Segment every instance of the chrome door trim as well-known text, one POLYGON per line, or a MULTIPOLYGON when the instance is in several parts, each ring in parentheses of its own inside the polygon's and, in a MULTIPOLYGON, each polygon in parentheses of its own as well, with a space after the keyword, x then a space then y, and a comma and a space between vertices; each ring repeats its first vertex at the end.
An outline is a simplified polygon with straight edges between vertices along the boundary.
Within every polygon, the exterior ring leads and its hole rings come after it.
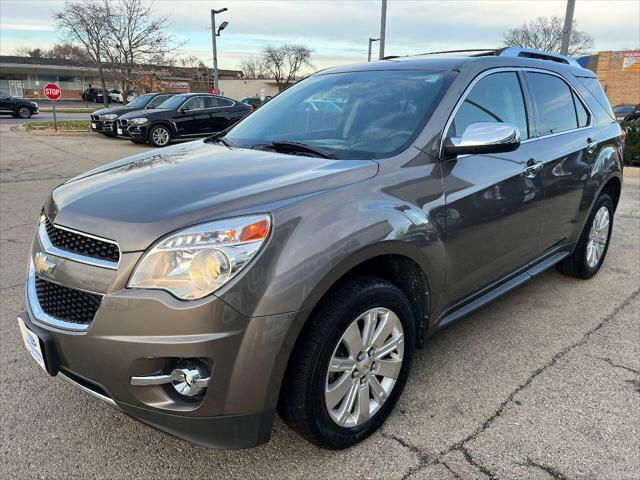
MULTIPOLYGON (((582 96, 571 84, 565 77, 553 71, 532 67, 499 67, 486 70, 477 75, 466 88, 449 116, 442 132, 439 149, 439 159, 443 157, 445 139, 446 135, 455 116, 473 87, 482 79, 487 76, 495 73, 510 72, 516 73, 521 72, 523 73, 527 71, 555 76, 564 81, 567 85, 578 97, 589 113, 589 123, 587 126, 556 133, 540 136, 532 136, 521 141, 521 144, 527 143, 533 141, 589 129, 593 127, 594 115, 589 106, 582 96)), ((521 84, 521 88, 527 88, 525 76, 525 85, 521 84)), ((536 100, 531 98, 532 106, 536 100)), ((523 91, 523 102, 526 102, 523 91)))

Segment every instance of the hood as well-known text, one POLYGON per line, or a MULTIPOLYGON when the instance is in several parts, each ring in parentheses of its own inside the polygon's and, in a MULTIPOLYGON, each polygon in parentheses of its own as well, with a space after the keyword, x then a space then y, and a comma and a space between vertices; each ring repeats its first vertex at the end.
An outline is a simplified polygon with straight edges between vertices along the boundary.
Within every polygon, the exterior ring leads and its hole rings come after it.
POLYGON ((117 241, 124 252, 144 250, 160 237, 175 230, 202 222, 244 214, 269 212, 306 197, 370 178, 378 172, 378 162, 366 160, 334 160, 245 149, 232 149, 203 141, 195 141, 145 153, 106 165, 75 178, 56 188, 45 206, 46 214, 59 225, 117 241))
POLYGON ((120 116, 127 113, 136 111, 141 109, 138 107, 134 107, 120 106, 118 107, 113 107, 100 109, 93 112, 92 111, 92 115, 116 114, 120 116))
POLYGON ((128 119, 140 117, 152 117, 157 115, 160 116, 171 110, 163 109, 141 109, 128 113, 122 116, 123 119, 128 119))

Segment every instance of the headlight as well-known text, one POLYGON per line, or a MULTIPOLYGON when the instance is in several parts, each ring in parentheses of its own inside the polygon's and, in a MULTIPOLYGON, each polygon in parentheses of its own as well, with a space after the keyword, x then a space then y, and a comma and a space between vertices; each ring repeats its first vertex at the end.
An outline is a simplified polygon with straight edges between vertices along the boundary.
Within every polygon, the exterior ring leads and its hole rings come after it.
POLYGON ((149 120, 146 118, 134 118, 130 120, 130 124, 136 125, 140 125, 145 123, 149 120))
POLYGON ((242 270, 256 255, 266 239, 270 228, 270 217, 266 215, 257 215, 202 224, 178 232, 161 240, 146 253, 134 272, 128 284, 128 288, 163 289, 184 300, 191 300, 200 298, 210 294, 225 284, 242 270))
POLYGON ((36 102, 31 102, 32 105, 36 108, 38 108, 38 103, 36 102))
POLYGON ((106 114, 104 115, 100 115, 100 119, 103 120, 114 120, 117 118, 117 114, 106 114))

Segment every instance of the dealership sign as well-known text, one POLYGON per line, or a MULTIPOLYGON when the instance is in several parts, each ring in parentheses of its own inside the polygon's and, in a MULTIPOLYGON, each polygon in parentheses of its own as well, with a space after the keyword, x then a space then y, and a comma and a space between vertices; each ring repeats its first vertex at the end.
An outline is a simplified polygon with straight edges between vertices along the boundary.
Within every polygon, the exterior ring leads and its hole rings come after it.
POLYGON ((629 52, 624 52, 622 70, 628 72, 634 72, 640 71, 640 51, 631 51, 629 52))
POLYGON ((53 83, 47 83, 44 87, 43 91, 45 96, 49 99, 53 101, 54 101, 58 100, 61 96, 62 92, 59 86, 53 83))

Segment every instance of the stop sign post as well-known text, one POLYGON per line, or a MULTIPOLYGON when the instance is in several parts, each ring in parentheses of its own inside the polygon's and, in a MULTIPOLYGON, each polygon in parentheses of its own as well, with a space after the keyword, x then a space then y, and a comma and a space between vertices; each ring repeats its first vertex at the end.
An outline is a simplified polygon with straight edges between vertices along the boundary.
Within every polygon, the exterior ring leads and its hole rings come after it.
POLYGON ((54 121, 54 129, 57 133, 57 121, 55 105, 56 101, 62 96, 62 92, 59 86, 54 83, 48 83, 43 87, 43 92, 46 97, 52 101, 54 121))

